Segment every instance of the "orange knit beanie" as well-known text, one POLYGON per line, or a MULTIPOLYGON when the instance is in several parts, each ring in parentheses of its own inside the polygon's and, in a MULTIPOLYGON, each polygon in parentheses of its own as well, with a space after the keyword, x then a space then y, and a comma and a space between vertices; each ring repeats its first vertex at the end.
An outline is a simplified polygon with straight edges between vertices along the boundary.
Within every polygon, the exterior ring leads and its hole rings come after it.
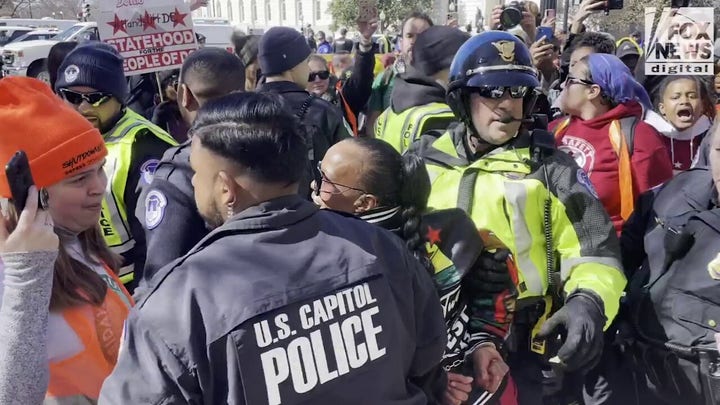
POLYGON ((0 80, 0 150, 0 197, 10 198, 11 194, 5 172, 5 166, 18 150, 23 150, 28 156, 33 179, 38 188, 47 187, 74 175, 85 168, 102 160, 108 154, 101 134, 84 117, 68 106, 52 92, 48 85, 38 80, 25 77, 9 77, 0 80))

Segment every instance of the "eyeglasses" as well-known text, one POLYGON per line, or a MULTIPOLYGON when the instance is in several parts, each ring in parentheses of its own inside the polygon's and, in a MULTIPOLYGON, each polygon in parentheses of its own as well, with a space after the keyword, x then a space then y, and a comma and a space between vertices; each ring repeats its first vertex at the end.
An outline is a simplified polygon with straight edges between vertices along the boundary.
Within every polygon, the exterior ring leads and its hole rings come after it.
MULTIPOLYGON (((357 188, 330 181, 325 175, 321 168, 321 160, 317 166, 317 170, 320 175, 320 181, 334 186, 339 189, 334 192, 326 191, 322 191, 332 195, 343 194, 345 191, 350 190, 357 191, 363 194, 368 194, 364 190, 357 188), (348 190, 340 190, 341 187, 348 190)), ((320 190, 320 184, 318 184, 317 187, 318 195, 320 190)))
POLYGON ((102 92, 80 93, 66 89, 60 89, 60 93, 65 100, 74 105, 80 105, 84 100, 93 107, 97 108, 106 102, 110 100, 113 96, 110 94, 102 92))
POLYGON ((311 82, 315 81, 316 78, 320 78, 322 80, 326 80, 330 77, 330 72, 326 70, 325 71, 313 72, 312 71, 309 75, 309 81, 311 82))
POLYGON ((483 86, 481 87, 472 88, 471 92, 475 93, 484 98, 495 99, 500 99, 504 97, 506 93, 509 93, 511 98, 517 99, 522 98, 529 94, 532 89, 530 86, 510 86, 506 87, 500 86, 483 86))
POLYGON ((567 76, 566 80, 565 81, 565 86, 567 86, 574 83, 579 84, 581 84, 587 86, 591 86, 597 84, 593 82, 585 79, 582 79, 570 76, 567 76))

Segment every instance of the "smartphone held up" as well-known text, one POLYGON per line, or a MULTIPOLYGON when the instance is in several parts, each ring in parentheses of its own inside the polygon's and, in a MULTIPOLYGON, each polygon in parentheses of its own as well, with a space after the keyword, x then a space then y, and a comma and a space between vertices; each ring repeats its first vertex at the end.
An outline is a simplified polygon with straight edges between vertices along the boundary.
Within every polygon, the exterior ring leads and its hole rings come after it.
MULTIPOLYGON (((30 187, 34 185, 34 181, 30 169, 29 161, 25 152, 20 150, 16 152, 7 164, 5 169, 11 194, 12 196, 11 200, 18 214, 24 210, 28 197, 30 187)), ((47 209, 47 192, 44 190, 39 190, 38 197, 38 208, 47 209)))

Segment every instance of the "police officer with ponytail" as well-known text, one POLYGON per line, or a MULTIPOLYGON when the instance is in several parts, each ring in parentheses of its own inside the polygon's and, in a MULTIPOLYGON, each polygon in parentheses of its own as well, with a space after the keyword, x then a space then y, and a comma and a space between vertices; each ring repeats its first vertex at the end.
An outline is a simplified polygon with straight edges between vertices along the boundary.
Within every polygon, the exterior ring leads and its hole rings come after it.
POLYGON ((567 371, 588 370, 598 361, 603 347, 603 330, 608 327, 618 311, 620 296, 626 283, 619 259, 619 244, 611 223, 586 174, 569 155, 555 150, 552 135, 546 131, 532 127, 531 115, 539 82, 528 48, 517 37, 505 32, 487 31, 470 39, 461 47, 452 63, 448 91, 448 104, 462 124, 444 133, 440 138, 424 137, 415 149, 424 158, 433 183, 428 205, 434 209, 459 207, 469 214, 477 227, 491 230, 509 247, 516 259, 519 271, 517 283, 519 298, 509 349, 509 366, 519 390, 519 399, 521 404, 540 404, 542 400, 541 369, 555 365, 567 371))

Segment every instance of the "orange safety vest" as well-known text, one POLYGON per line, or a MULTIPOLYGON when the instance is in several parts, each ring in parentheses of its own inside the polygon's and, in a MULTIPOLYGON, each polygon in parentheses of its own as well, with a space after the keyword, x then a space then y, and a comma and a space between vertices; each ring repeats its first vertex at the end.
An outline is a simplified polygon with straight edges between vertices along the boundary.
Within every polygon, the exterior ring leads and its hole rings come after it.
POLYGON ((86 305, 65 309, 62 313, 63 318, 81 341, 82 350, 70 357, 57 361, 51 361, 49 366, 50 378, 46 399, 55 399, 60 402, 78 400, 83 403, 90 399, 97 400, 104 380, 109 376, 117 361, 124 323, 134 302, 131 295, 126 291, 118 277, 105 265, 107 277, 102 277, 109 286, 104 301, 99 307, 86 305))
MULTIPOLYGON (((622 131, 619 120, 613 120, 610 125, 609 136, 612 145, 618 159, 618 171, 621 211, 621 217, 626 222, 634 210, 634 203, 635 203, 633 190, 631 160, 625 134, 622 131)), ((561 139, 570 123, 571 118, 569 117, 560 122, 554 131, 556 142, 561 139)))
POLYGON ((358 122, 357 118, 350 107, 345 98, 341 90, 342 86, 341 82, 339 79, 336 85, 336 92, 340 100, 348 122, 352 130, 354 138, 358 136, 358 122))

